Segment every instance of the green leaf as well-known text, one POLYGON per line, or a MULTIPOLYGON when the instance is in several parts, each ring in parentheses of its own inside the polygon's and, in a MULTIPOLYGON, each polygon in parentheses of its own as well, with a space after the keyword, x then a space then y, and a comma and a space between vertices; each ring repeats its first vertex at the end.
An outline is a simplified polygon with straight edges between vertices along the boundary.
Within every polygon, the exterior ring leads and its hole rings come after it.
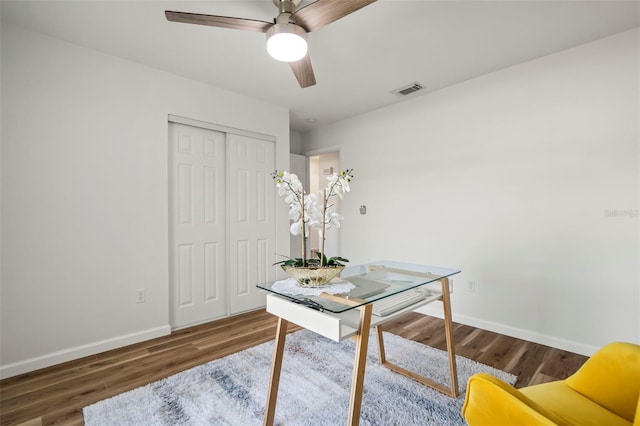
POLYGON ((349 262, 349 260, 345 258, 338 256, 334 256, 336 257, 331 257, 326 264, 328 266, 344 266, 342 262, 349 262))
POLYGON ((302 258, 292 258, 285 256, 282 257, 287 257, 287 259, 274 263, 272 266, 278 265, 289 266, 299 267, 304 266, 302 258))

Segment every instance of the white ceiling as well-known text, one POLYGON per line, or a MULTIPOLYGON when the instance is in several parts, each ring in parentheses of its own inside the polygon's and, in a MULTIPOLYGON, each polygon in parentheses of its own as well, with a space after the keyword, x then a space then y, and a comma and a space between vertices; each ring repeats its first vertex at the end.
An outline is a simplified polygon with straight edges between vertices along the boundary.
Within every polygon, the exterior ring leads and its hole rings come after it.
POLYGON ((266 52, 265 36, 258 33, 169 22, 164 17, 164 10, 173 10, 249 18, 270 21, 276 16, 277 10, 271 0, 154 1, 150 0, 90 1, 50 1, 1 0, 1 20, 100 51, 290 108, 292 129, 301 132, 410 98, 400 98, 390 92, 415 81, 427 86, 426 93, 484 74, 623 31, 640 26, 640 1, 550 0, 472 1, 380 0, 309 35, 310 53, 318 85, 301 90, 287 63, 275 62, 266 52))

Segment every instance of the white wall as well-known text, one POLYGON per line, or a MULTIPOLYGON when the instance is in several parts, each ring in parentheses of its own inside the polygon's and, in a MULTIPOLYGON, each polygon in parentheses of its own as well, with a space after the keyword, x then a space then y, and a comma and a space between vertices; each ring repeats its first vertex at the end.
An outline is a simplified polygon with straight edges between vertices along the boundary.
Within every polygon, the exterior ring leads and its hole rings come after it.
MULTIPOLYGON (((277 137, 276 166, 282 170, 289 166, 289 113, 286 109, 169 74, 2 23, 2 192, 1 372, 4 377, 169 332, 168 301, 168 197, 167 118, 171 114, 277 137), (146 287, 146 303, 135 304, 135 289, 146 287)), ((290 252, 285 203, 278 203, 278 253, 290 252)))
POLYGON ((291 130, 290 133, 290 152, 293 154, 302 155, 304 154, 302 146, 303 141, 302 140, 302 136, 300 132, 295 131, 291 130))
POLYGON ((639 30, 634 30, 513 67, 312 131, 304 135, 305 150, 340 144, 343 167, 356 169, 351 192, 344 199, 341 255, 357 262, 388 259, 461 268, 463 273, 455 277, 454 320, 587 354, 613 339, 640 342, 639 153, 639 30), (359 205, 367 204, 367 216, 358 215, 359 205), (475 292, 465 290, 469 281, 475 282, 475 292))

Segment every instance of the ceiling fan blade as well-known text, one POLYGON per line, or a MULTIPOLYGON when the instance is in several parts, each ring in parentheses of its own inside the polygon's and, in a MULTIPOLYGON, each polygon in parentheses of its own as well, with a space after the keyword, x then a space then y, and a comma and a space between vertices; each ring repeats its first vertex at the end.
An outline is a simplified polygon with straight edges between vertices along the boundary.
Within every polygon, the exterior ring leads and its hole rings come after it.
POLYGON ((301 88, 305 88, 316 84, 316 81, 312 66, 309 55, 308 53, 305 57, 298 61, 294 62, 290 62, 291 68, 298 81, 301 88))
POLYGON ((172 11, 164 11, 167 21, 211 26, 250 31, 259 32, 266 32, 274 23, 264 21, 248 19, 221 16, 201 14, 172 11))
POLYGON ((298 10, 291 16, 291 20, 304 28, 308 32, 315 31, 323 27, 376 1, 377 0, 318 0, 298 10))

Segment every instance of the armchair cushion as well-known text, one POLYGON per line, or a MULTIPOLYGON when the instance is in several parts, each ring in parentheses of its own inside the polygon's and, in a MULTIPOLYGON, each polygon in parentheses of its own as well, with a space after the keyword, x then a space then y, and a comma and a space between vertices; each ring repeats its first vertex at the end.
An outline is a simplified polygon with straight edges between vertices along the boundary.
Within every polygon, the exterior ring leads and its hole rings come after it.
POLYGON ((562 418, 563 423, 558 423, 561 424, 587 426, 631 426, 631 421, 621 417, 616 414, 577 392, 570 387, 563 381, 552 382, 528 387, 521 389, 522 393, 550 411, 562 418))
POLYGON ((466 397, 462 412, 469 425, 593 425, 622 426, 640 426, 640 346, 629 343, 612 343, 602 348, 587 361, 576 373, 567 379, 523 388, 518 390, 496 378, 486 374, 476 374, 468 380, 466 397))
POLYGON ((617 342, 606 345, 595 354, 573 375, 565 380, 567 385, 591 400, 631 422, 633 421, 640 394, 640 346, 630 343, 617 342))
POLYGON ((562 425, 567 424, 564 420, 544 408, 510 385, 495 377, 484 373, 479 373, 474 375, 468 380, 466 398, 462 410, 463 416, 470 425, 529 425, 533 426, 552 425, 562 425))

